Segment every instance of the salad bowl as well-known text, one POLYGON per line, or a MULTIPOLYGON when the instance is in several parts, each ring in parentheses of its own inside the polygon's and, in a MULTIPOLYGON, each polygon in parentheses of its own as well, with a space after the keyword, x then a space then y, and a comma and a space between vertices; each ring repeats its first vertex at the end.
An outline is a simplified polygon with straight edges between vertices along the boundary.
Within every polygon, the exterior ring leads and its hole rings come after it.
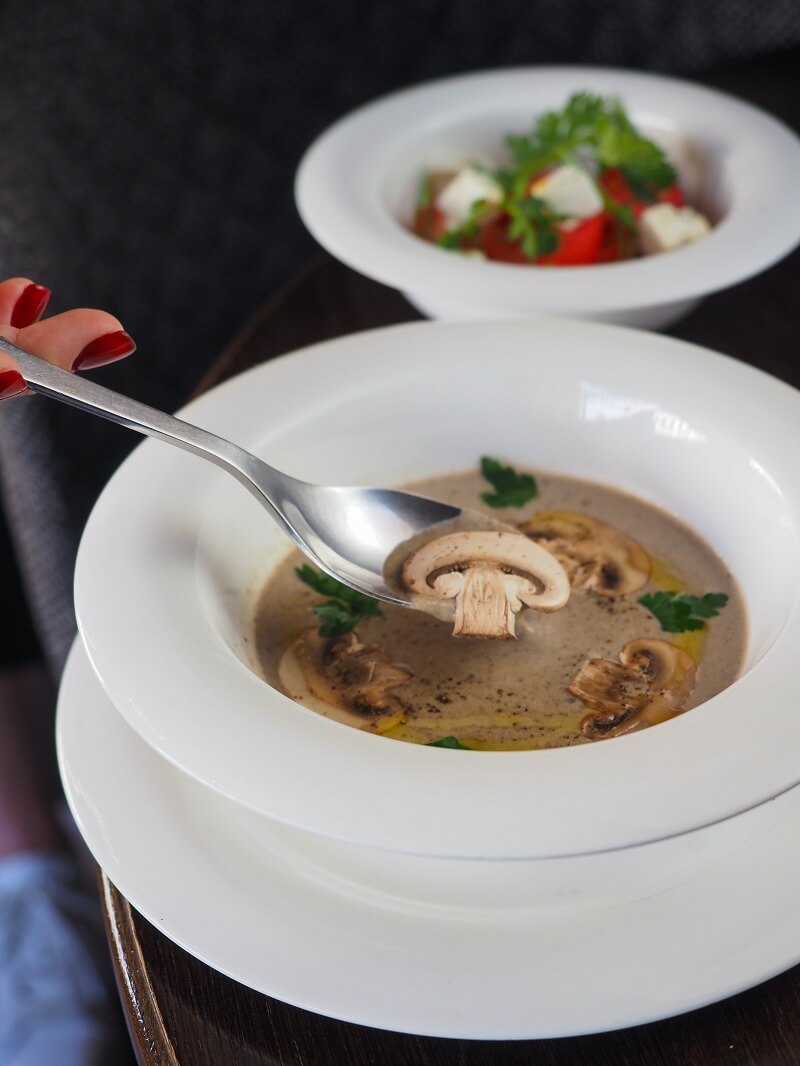
POLYGON ((635 72, 589 67, 538 67, 481 72, 435 81, 396 93, 361 108, 333 125, 310 146, 298 168, 295 200, 304 223, 325 249, 354 269, 400 291, 427 316, 447 319, 524 317, 540 312, 659 329, 682 317, 706 295, 735 284, 763 270, 787 254, 800 240, 800 141, 776 119, 730 96, 680 80, 635 72), (687 200, 711 220, 711 230, 702 239, 662 254, 582 266, 519 265, 457 254, 422 240, 411 232, 420 181, 430 171, 456 170, 474 161, 489 168, 505 164, 505 137, 526 133, 538 114, 560 109, 578 91, 619 99, 638 130, 660 147, 677 170, 687 200))

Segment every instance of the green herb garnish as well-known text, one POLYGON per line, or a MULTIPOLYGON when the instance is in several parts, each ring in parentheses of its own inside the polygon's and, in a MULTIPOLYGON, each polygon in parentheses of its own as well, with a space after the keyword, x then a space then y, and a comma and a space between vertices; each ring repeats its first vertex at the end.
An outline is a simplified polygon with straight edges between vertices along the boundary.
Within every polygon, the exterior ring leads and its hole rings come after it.
POLYGON ((416 205, 418 210, 422 210, 426 209, 431 205, 433 197, 432 184, 429 174, 424 174, 420 180, 417 196, 416 205))
MULTIPOLYGON (((496 202, 483 199, 474 202, 471 206, 469 215, 465 222, 442 235, 437 242, 440 246, 449 250, 460 251, 478 234, 480 225, 484 218, 493 213, 504 214, 510 218, 507 234, 510 240, 519 244, 526 257, 532 260, 556 251, 560 239, 555 224, 562 220, 562 216, 552 211, 544 200, 531 196, 516 196, 507 190, 502 199, 496 202)), ((503 172, 498 172, 493 175, 503 185, 509 185, 503 179, 503 172)))
POLYGON ((511 174, 514 180, 514 187, 520 195, 525 191, 531 178, 546 168, 574 162, 574 156, 577 151, 593 142, 605 104, 602 98, 586 92, 581 92, 573 95, 562 110, 546 112, 538 118, 531 135, 511 135, 505 138, 512 160, 511 174))
POLYGON ((619 168, 624 174, 637 198, 647 201, 653 201, 652 189, 664 188, 677 182, 677 174, 660 147, 640 134, 633 125, 618 100, 612 98, 606 101, 604 111, 599 117, 595 133, 597 160, 602 167, 619 168))
POLYGON ((519 199, 506 198, 502 207, 510 217, 508 235, 510 239, 518 241, 526 257, 532 260, 555 252, 559 244, 559 235, 555 224, 563 218, 551 210, 545 201, 534 196, 527 196, 519 199))
POLYGON ((519 474, 513 467, 504 465, 492 458, 484 456, 481 460, 481 474, 495 489, 495 493, 481 493, 481 499, 492 508, 521 507, 538 495, 538 488, 535 478, 529 474, 519 474))
POLYGON ((476 236, 478 232, 480 223, 486 214, 496 209, 497 205, 489 202, 485 199, 480 199, 472 203, 469 215, 465 222, 442 235, 437 242, 443 248, 456 251, 460 250, 462 243, 476 236))
POLYGON ((716 617, 729 600, 725 593, 709 593, 701 597, 665 591, 642 595, 637 601, 653 614, 659 622, 663 631, 677 633, 705 629, 705 619, 716 617))
POLYGON ((463 750, 474 750, 462 744, 457 738, 451 736, 446 736, 434 741, 427 742, 426 746, 463 750))
POLYGON ((677 181, 676 172, 660 148, 637 131, 618 100, 583 92, 572 96, 563 110, 547 112, 538 119, 531 134, 527 136, 509 136, 506 140, 512 159, 513 184, 519 196, 525 191, 531 178, 547 167, 565 164, 581 165, 587 156, 592 156, 600 167, 619 168, 630 182, 642 189, 663 188, 677 181))
POLYGON ((312 609, 322 622, 318 633, 324 637, 333 637, 342 635, 351 631, 365 618, 382 615, 376 600, 347 586, 326 574, 316 570, 307 564, 296 567, 296 574, 301 580, 315 591, 329 598, 324 603, 313 605, 312 609))

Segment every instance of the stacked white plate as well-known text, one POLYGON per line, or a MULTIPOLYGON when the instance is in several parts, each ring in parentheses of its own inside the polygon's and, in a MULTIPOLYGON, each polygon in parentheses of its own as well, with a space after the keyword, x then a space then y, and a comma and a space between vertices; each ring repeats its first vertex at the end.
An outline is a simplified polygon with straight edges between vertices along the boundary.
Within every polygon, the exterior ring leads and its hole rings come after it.
POLYGON ((323 719, 272 690, 250 666, 249 622, 255 595, 288 545, 265 512, 232 478, 196 458, 149 440, 138 449, 107 486, 87 526, 76 572, 76 600, 81 633, 62 681, 58 729, 62 773, 72 811, 97 861, 136 908, 174 941, 218 970, 268 995, 326 1015, 403 1032, 466 1038, 531 1038, 592 1032, 655 1020, 733 994, 800 961, 799 864, 793 845, 800 823, 800 722, 792 698, 800 538, 800 484, 790 461, 800 434, 799 394, 764 375, 709 352, 660 337, 589 324, 542 320, 491 324, 416 324, 346 338, 274 361, 224 385, 189 406, 185 417, 246 447, 295 476, 323 483, 393 484, 473 466, 480 453, 498 454, 526 465, 611 482, 666 507, 690 523, 720 551, 744 586, 751 622, 746 670, 733 687, 685 716, 643 733, 596 745, 542 752, 458 752, 390 742, 323 719))

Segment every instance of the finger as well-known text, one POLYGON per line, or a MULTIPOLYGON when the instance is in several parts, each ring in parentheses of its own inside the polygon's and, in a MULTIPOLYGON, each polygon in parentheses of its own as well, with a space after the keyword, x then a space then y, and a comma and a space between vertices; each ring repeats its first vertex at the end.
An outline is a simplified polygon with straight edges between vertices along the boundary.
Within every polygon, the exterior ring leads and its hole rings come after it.
POLYGON ((47 307, 51 294, 49 289, 26 278, 14 278, 0 283, 0 323, 9 324, 15 327, 26 327, 39 320, 47 307))
POLYGON ((113 362, 130 354, 135 350, 136 344, 128 333, 124 331, 118 319, 104 311, 84 309, 77 309, 65 312, 17 331, 17 344, 52 363, 68 370, 86 370, 113 362))
MULTIPOLYGON (((0 327, 0 333, 18 346, 66 370, 89 369, 115 361, 132 353, 136 347, 135 342, 122 328, 117 318, 103 311, 79 309, 62 313, 46 320, 21 329, 10 327, 0 327)), ((0 352, 0 400, 24 391, 24 382, 13 359, 0 352)))

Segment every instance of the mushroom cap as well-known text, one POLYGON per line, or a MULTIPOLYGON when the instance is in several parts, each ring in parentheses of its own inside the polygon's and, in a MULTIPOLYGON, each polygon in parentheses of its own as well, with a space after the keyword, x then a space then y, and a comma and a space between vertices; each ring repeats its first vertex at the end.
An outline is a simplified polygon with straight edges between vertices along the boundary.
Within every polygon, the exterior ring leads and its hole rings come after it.
POLYGON ((278 679, 284 692, 294 700, 325 716, 366 731, 384 733, 405 720, 405 707, 392 691, 406 682, 414 672, 405 664, 391 662, 383 649, 377 646, 362 644, 355 633, 327 640, 319 636, 315 630, 308 630, 285 649, 278 664, 278 679))
POLYGON ((639 543, 618 529, 591 516, 575 512, 543 511, 535 514, 519 526, 520 531, 553 554, 564 566, 574 587, 586 587, 603 596, 616 597, 635 592, 642 588, 650 577, 652 562, 647 552, 639 543))
POLYGON ((509 593, 522 603, 546 611, 556 610, 565 605, 569 597, 570 585, 564 569, 554 556, 523 535, 504 531, 471 531, 451 533, 428 542, 414 552, 405 562, 402 569, 402 581, 409 590, 421 596, 445 598, 454 597, 462 587, 463 579, 459 576, 471 568, 481 566, 494 569, 521 580, 510 583, 509 593))
POLYGON ((567 689, 591 710, 581 721, 582 732, 591 740, 620 735, 673 718, 681 711, 693 688, 697 677, 697 664, 690 655, 675 645, 666 641, 646 638, 631 641, 622 648, 618 661, 592 657, 584 663, 567 689))
POLYGON ((673 706, 680 707, 686 701, 696 681, 697 671, 697 664, 693 657, 673 643, 661 640, 644 638, 628 642, 620 654, 620 660, 625 666, 635 669, 647 679, 649 691, 653 694, 661 695, 668 699, 673 706))

